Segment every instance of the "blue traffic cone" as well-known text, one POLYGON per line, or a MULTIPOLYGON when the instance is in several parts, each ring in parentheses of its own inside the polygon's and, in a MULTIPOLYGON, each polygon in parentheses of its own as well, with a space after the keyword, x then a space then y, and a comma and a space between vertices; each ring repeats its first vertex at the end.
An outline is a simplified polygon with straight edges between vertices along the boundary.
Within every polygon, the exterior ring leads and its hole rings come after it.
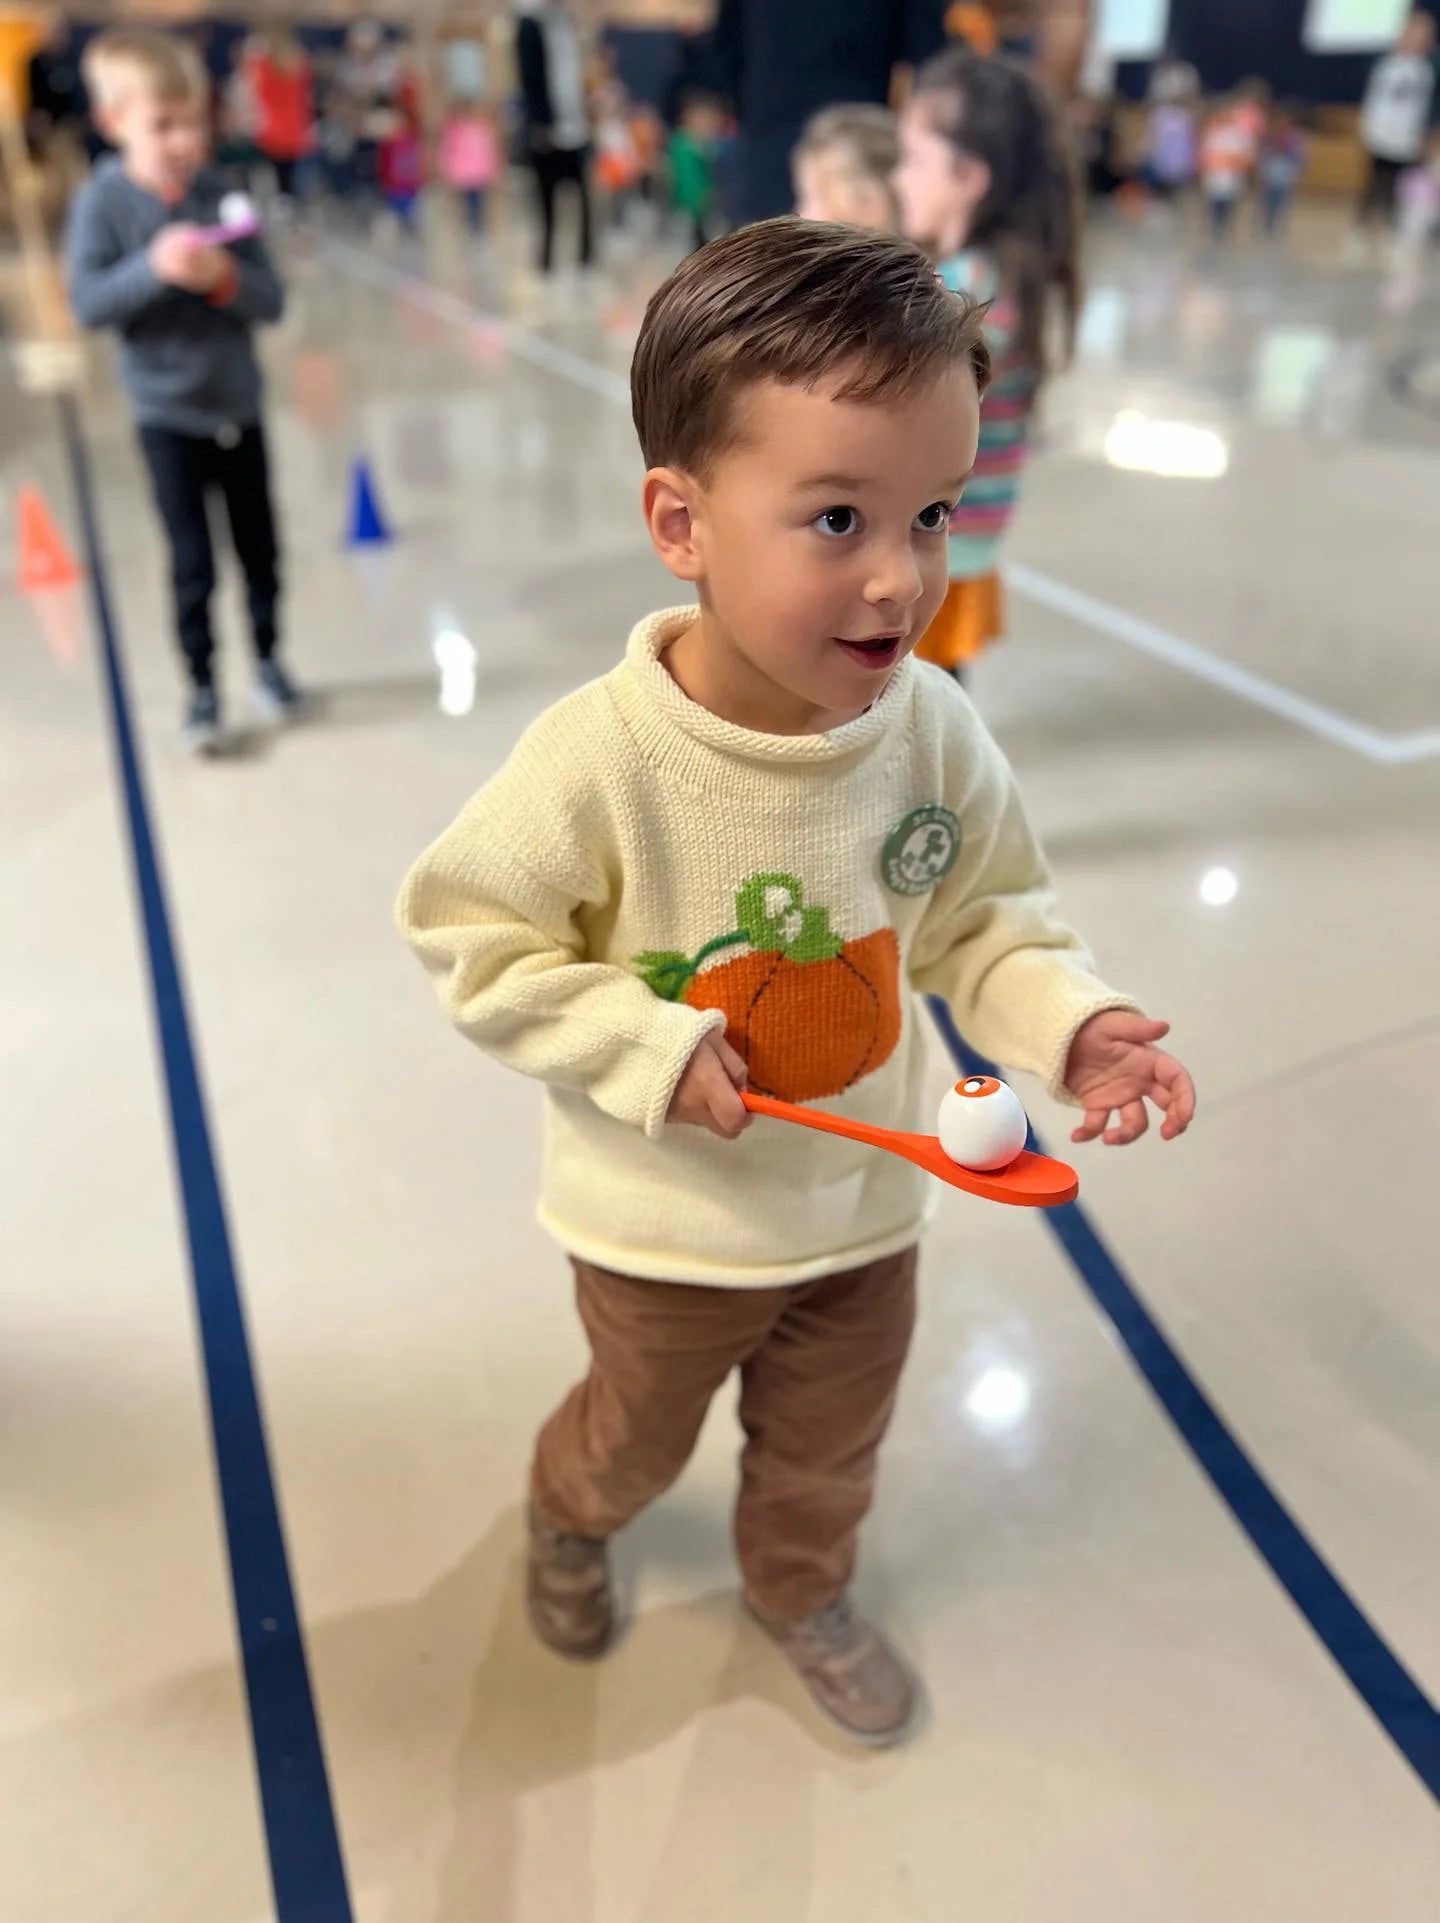
POLYGON ((394 537, 381 512, 367 460, 356 457, 351 469, 350 518, 346 542, 349 547, 390 543, 394 537))

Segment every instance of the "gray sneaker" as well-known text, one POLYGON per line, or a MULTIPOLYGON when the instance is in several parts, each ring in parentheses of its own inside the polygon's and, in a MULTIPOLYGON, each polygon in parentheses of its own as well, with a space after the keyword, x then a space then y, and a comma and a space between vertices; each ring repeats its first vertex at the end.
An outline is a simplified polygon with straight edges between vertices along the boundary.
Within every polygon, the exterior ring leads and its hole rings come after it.
POLYGON ((909 1733, 917 1712, 917 1688, 905 1665, 878 1631, 855 1613, 846 1595, 826 1607, 803 1617, 775 1623, 751 1608, 751 1613, 795 1669, 821 1711, 849 1738, 876 1749, 898 1743, 909 1733))
POLYGON ((570 1659, 589 1660, 605 1654, 616 1632, 607 1542, 559 1530, 544 1520, 532 1504, 528 1514, 529 1540, 526 1592, 527 1613, 535 1634, 551 1650, 570 1659))
POLYGON ((302 704, 302 696, 278 660, 271 658, 258 662, 252 693, 252 702, 257 712, 267 723, 276 724, 295 716, 302 704))
POLYGON ((184 748, 192 754, 206 756, 214 754, 220 746, 222 734, 221 718, 217 694, 213 688, 197 688, 192 693, 182 724, 181 742, 184 748))

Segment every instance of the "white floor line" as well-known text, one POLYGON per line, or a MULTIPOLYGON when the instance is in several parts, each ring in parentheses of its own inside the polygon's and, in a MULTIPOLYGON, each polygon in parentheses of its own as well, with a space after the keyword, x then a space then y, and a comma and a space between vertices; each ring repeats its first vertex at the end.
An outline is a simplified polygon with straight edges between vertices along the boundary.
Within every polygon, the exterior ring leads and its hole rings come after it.
MULTIPOLYGON (((1383 733, 1233 663, 1154 624, 1024 565, 1012 565, 1006 569, 1006 581, 1019 594, 1103 635, 1206 682, 1313 735, 1378 764, 1392 766, 1440 758, 1440 728, 1395 735, 1383 733)), ((406 272, 355 245, 325 237, 321 250, 336 266, 356 279, 400 293, 438 318, 463 328, 482 322, 495 330, 513 355, 622 406, 630 405, 627 377, 599 365, 418 276, 406 272)))
POLYGON ((1319 737, 1376 762, 1390 765, 1440 756, 1440 729, 1396 736, 1380 733, 1136 616, 1030 568, 1014 564, 1005 570, 1007 583, 1025 597, 1087 627, 1210 683, 1319 737))
POLYGON ((402 292, 419 307, 456 327, 469 328, 480 322, 493 331, 515 357, 629 408, 629 379, 543 338, 464 297, 400 269, 353 244, 326 237, 320 247, 327 258, 352 277, 393 292, 402 292))

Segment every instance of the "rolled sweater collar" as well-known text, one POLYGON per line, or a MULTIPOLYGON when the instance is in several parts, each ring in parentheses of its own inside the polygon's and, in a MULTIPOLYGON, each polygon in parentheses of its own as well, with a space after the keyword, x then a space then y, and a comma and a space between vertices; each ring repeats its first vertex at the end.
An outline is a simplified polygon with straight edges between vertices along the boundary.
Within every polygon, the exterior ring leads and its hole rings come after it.
POLYGON ((693 786, 709 789, 733 787, 738 779, 761 768, 800 775, 815 770, 831 775, 865 758, 901 727, 911 710, 918 669, 910 658, 900 663, 871 707, 853 720, 823 734, 773 735, 737 727, 686 696, 663 664, 660 656, 698 617, 697 607, 661 610, 640 622, 631 632, 624 664, 613 679, 621 715, 641 751, 693 786))

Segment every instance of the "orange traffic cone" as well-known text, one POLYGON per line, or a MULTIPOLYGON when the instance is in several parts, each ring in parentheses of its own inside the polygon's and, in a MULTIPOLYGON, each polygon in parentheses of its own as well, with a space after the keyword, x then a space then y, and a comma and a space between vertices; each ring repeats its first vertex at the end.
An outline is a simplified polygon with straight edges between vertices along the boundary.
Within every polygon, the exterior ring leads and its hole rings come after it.
POLYGON ((26 485, 17 492, 18 534, 18 583, 27 592, 43 591, 70 585, 79 579, 80 572, 37 489, 26 485))

